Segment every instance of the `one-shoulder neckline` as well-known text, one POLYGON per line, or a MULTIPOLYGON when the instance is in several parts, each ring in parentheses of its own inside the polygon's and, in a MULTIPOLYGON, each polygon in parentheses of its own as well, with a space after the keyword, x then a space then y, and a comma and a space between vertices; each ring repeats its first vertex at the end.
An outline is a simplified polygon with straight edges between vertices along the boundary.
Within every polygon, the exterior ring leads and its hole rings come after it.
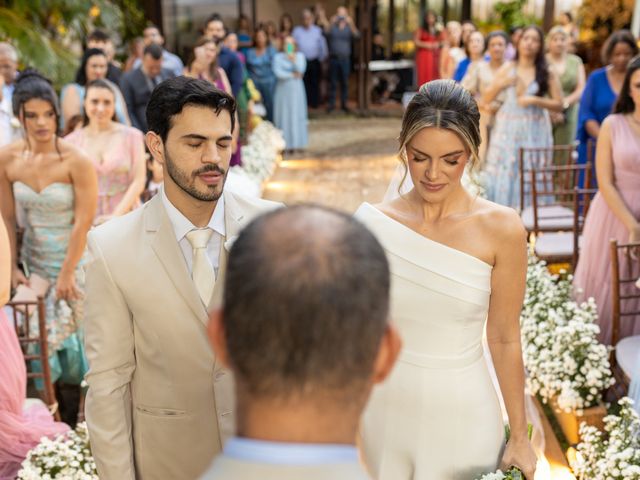
POLYGON ((29 185, 24 182, 20 181, 18 181, 12 182, 16 184, 18 183, 23 185, 37 195, 39 195, 43 193, 43 192, 51 187, 58 185, 67 186, 72 186, 72 184, 71 183, 63 182, 53 182, 49 184, 43 188, 39 191, 37 191, 34 189, 29 185))
POLYGON ((369 208, 390 221, 395 224, 414 235, 428 242, 458 254, 475 261, 492 270, 493 266, 490 264, 473 255, 440 242, 434 240, 417 232, 401 222, 391 217, 367 202, 363 202, 363 205, 369 207, 369 208))

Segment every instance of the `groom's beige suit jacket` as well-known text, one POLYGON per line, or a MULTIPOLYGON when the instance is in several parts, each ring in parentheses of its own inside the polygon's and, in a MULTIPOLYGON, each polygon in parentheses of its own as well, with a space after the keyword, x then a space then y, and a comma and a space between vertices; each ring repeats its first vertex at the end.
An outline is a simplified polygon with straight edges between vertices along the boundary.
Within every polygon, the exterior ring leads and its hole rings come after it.
MULTIPOLYGON (((114 219, 91 231, 88 237, 91 259, 86 268, 85 345, 90 368, 86 377, 89 387, 86 402, 86 415, 93 452, 101 480, 154 479, 193 479, 202 474, 235 428, 232 376, 219 363, 207 340, 206 328, 208 315, 195 287, 159 194, 143 207, 123 217, 114 219)), ((221 302, 227 251, 242 227, 257 215, 281 205, 263 200, 246 198, 230 192, 224 192, 226 237, 221 243, 219 271, 209 308, 221 302)))

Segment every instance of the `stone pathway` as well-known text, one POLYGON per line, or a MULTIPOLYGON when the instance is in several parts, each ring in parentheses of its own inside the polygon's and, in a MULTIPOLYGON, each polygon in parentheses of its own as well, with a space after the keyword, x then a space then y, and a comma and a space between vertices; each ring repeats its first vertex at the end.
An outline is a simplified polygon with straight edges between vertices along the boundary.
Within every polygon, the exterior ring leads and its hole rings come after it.
POLYGON ((264 197, 270 199, 290 204, 313 202, 339 209, 352 214, 363 201, 374 203, 381 201, 397 164, 397 139, 400 128, 400 118, 377 118, 325 117, 310 121, 310 146, 304 153, 287 158, 280 164, 275 174, 265 188, 264 197))

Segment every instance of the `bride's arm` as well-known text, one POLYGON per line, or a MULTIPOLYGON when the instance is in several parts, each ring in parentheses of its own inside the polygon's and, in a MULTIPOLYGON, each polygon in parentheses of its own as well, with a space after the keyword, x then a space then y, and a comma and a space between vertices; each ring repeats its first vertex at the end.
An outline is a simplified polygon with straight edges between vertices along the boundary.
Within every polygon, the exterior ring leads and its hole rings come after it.
POLYGON ((500 387, 508 414, 511 436, 502 460, 501 469, 516 466, 522 470, 527 479, 533 479, 536 461, 536 457, 528 439, 524 400, 524 369, 521 345, 520 328, 520 314, 523 302, 526 282, 527 256, 526 233, 516 211, 500 209, 491 216, 494 230, 495 265, 492 273, 490 306, 488 315, 487 338, 500 387))

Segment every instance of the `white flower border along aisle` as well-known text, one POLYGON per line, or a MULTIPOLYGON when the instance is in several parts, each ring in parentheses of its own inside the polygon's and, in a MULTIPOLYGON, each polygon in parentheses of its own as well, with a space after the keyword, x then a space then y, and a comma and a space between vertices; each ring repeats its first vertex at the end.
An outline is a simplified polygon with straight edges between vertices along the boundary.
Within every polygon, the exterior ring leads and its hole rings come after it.
POLYGON ((242 166, 237 168, 258 186, 261 192, 263 186, 273 174, 282 157, 282 152, 286 146, 282 132, 276 128, 273 124, 265 120, 263 120, 252 130, 248 137, 247 144, 242 147, 242 166))
POLYGON ((17 476, 17 480, 97 480, 98 478, 95 462, 91 454, 88 430, 85 423, 81 423, 73 430, 60 435, 52 440, 46 437, 42 438, 37 446, 30 450, 17 476))
POLYGON ((633 402, 629 397, 624 397, 617 403, 621 410, 615 415, 608 415, 604 420, 604 433, 594 427, 583 423, 580 428, 582 441, 578 444, 576 454, 571 464, 573 470, 579 480, 640 480, 640 418, 633 408, 633 402))
POLYGON ((543 402, 552 404, 569 443, 578 443, 578 418, 598 423, 605 414, 602 393, 614 383, 609 360, 610 348, 597 342, 599 327, 595 322, 597 315, 593 298, 581 305, 572 300, 572 277, 568 275, 551 275, 545 263, 531 256, 528 267, 525 299, 521 317, 521 332, 523 347, 524 363, 528 373, 527 385, 532 394, 539 396, 543 402), (596 420, 590 420, 588 413, 595 407, 598 411, 596 420))

